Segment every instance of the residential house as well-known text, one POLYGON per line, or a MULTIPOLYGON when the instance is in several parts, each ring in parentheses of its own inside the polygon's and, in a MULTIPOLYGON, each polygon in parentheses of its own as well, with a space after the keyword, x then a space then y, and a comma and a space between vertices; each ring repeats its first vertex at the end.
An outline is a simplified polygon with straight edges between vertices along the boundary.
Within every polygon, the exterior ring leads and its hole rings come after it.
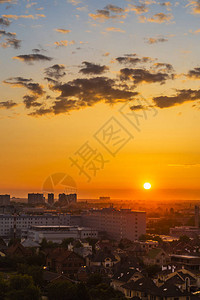
POLYGON ((170 257, 163 249, 159 248, 152 248, 143 259, 144 263, 147 265, 157 265, 161 266, 166 265, 170 263, 170 257))
POLYGON ((63 248, 57 248, 55 249, 51 249, 48 253, 46 257, 46 266, 51 270, 60 274, 66 274, 69 276, 74 277, 77 273, 80 267, 84 265, 85 263, 84 259, 77 254, 71 251, 69 251, 63 248))

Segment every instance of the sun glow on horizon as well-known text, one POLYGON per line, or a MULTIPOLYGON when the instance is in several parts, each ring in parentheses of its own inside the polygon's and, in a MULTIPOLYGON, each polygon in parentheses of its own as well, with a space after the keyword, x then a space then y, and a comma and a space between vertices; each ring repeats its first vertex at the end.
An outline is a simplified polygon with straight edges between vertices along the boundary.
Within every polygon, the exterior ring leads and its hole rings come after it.
POLYGON ((151 184, 147 182, 145 183, 144 183, 143 187, 145 187, 143 188, 147 190, 151 189, 151 184))

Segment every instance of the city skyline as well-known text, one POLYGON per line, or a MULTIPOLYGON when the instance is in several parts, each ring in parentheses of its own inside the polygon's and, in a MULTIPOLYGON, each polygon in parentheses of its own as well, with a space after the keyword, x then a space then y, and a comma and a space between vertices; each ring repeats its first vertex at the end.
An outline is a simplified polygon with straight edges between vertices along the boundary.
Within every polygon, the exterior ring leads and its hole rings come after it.
POLYGON ((194 200, 200 198, 199 180, 200 172, 199 150, 200 142, 199 108, 200 92, 199 86, 200 74, 199 55, 200 19, 200 2, 188 0, 180 1, 127 1, 117 0, 113 1, 71 0, 50 1, 0 0, 0 89, 1 93, 0 106, 1 141, 0 154, 1 158, 0 189, 1 194, 7 193, 17 197, 25 197, 30 192, 43 192, 44 186, 49 178, 54 187, 63 190, 71 188, 77 188, 79 198, 97 198, 102 195, 118 199, 189 199, 194 200), (152 186, 151 190, 143 190, 143 184, 149 182, 152 186), (58 179, 54 174, 65 174, 58 179))

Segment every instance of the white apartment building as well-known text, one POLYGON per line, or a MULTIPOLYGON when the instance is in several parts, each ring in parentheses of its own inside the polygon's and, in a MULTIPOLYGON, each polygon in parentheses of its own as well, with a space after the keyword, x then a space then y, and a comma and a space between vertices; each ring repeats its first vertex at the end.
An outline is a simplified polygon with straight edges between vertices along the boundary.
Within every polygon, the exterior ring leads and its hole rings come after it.
POLYGON ((146 233, 146 212, 138 211, 131 211, 130 209, 126 209, 116 210, 112 208, 105 208, 101 210, 92 210, 89 212, 82 214, 82 226, 94 228, 100 232, 105 231, 108 235, 108 237, 114 239, 119 240, 125 238, 132 240, 138 240, 139 236, 146 233))
POLYGON ((19 234, 20 233, 29 229, 33 226, 37 226, 52 225, 50 226, 59 225, 64 225, 69 226, 70 224, 70 214, 63 214, 55 215, 51 214, 37 215, 16 215, 18 216, 4 214, 6 215, 0 215, 0 236, 3 237, 12 237, 14 228, 14 223, 16 226, 16 230, 19 234))
POLYGON ((69 238, 80 239, 84 239, 89 237, 92 238, 98 238, 98 231, 94 229, 90 228, 86 228, 75 226, 34 226, 29 230, 28 231, 28 239, 29 239, 36 242, 41 243, 44 238, 48 241, 51 241, 57 243, 61 243, 64 239, 69 238))

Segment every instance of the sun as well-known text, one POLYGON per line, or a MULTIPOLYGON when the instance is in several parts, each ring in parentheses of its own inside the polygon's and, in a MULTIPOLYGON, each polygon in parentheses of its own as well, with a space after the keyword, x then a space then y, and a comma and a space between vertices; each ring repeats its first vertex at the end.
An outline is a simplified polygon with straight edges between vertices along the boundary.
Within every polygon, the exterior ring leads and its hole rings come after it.
POLYGON ((147 190, 151 189, 151 184, 147 182, 145 183, 144 183, 143 187, 145 187, 143 188, 147 190))

